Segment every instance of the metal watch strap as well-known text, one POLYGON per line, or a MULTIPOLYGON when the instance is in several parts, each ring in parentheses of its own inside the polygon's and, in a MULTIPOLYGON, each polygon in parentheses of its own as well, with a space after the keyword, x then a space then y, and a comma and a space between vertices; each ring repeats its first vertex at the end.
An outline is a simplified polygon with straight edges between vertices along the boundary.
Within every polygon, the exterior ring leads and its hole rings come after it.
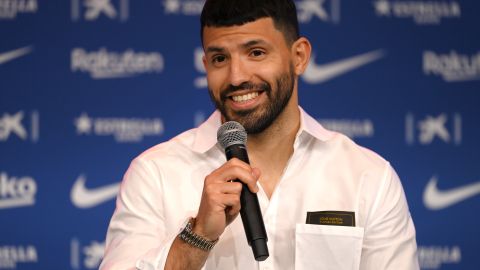
POLYGON ((211 241, 199 235, 198 235, 192 231, 192 224, 193 218, 189 220, 184 229, 180 232, 179 236, 182 240, 191 245, 206 251, 210 251, 215 245, 218 241, 218 239, 214 241, 211 241))

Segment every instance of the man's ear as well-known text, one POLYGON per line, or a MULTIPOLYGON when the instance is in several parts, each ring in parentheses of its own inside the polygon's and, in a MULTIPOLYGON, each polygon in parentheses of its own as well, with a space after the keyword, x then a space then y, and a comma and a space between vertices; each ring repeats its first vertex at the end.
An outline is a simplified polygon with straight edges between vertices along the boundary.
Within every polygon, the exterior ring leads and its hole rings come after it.
POLYGON ((294 71, 297 76, 301 75, 305 70, 307 67, 310 60, 311 52, 311 45, 307 38, 303 37, 301 37, 293 43, 291 49, 292 56, 294 68, 294 71))
POLYGON ((202 60, 203 64, 205 70, 207 70, 207 62, 205 54, 202 56, 202 60))

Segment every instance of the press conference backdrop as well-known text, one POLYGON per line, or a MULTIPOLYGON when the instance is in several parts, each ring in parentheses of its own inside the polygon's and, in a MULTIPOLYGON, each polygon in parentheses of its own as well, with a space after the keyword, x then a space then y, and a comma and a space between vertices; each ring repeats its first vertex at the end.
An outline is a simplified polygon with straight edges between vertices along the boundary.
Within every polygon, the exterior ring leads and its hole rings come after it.
MULTIPOLYGON (((144 150, 200 123, 214 110, 208 97, 199 36, 199 15, 204 1, 188 0, 69 0, 57 1, 35 0, 0 0, 0 269, 96 269, 102 259, 108 223, 115 207, 115 197, 122 177, 132 159, 144 150)), ((303 108, 328 128, 343 132, 358 143, 378 152, 392 163, 401 177, 416 227, 420 264, 423 269, 480 269, 478 245, 480 222, 480 125, 480 2, 463 0, 384 0, 362 1, 330 0, 297 0, 301 32, 313 43, 313 56, 306 72, 299 80, 300 102, 303 108)))

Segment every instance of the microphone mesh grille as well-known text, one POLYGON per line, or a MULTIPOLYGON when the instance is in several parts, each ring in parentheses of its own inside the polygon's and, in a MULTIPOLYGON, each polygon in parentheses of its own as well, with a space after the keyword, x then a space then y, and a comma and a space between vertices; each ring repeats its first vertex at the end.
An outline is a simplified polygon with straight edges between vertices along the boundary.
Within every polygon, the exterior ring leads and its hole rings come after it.
POLYGON ((230 121, 225 123, 218 129, 217 136, 217 140, 224 149, 232 145, 239 144, 246 145, 247 139, 247 134, 244 128, 240 123, 234 121, 230 121))

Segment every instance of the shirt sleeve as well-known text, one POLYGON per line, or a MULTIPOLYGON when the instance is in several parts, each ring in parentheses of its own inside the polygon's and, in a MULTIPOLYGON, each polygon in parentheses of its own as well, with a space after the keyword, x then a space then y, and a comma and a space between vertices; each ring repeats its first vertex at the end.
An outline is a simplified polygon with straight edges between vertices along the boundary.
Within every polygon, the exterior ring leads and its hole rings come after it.
POLYGON ((160 172, 150 167, 148 163, 137 158, 132 163, 126 173, 122 182, 116 203, 116 208, 109 225, 107 233, 105 254, 99 269, 106 270, 114 269, 116 270, 139 269, 163 269, 171 246, 176 236, 166 234, 164 218, 162 214, 163 205, 161 197, 160 181, 161 177, 160 172))
POLYGON ((403 188, 399 178, 391 166, 387 164, 383 179, 374 202, 366 225, 362 252, 360 269, 364 270, 371 269, 398 270, 415 270, 419 269, 417 254, 417 249, 414 225, 408 207, 403 188))

